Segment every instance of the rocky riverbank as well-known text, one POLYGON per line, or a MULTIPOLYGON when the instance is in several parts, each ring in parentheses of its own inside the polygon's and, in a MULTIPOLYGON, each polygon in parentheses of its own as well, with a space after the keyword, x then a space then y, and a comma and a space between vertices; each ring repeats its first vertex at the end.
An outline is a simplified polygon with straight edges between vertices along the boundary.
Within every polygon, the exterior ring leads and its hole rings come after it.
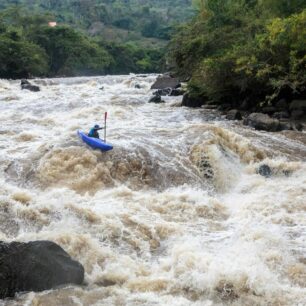
POLYGON ((182 84, 179 78, 173 77, 170 73, 157 78, 156 82, 152 85, 151 89, 157 89, 153 94, 153 95, 148 102, 163 103, 162 96, 177 96, 182 95, 182 106, 196 108, 201 107, 218 110, 224 115, 227 120, 243 120, 243 124, 250 126, 258 130, 263 130, 273 132, 285 130, 291 130, 302 131, 306 126, 306 99, 290 97, 280 99, 272 103, 268 106, 262 107, 254 106, 251 101, 246 100, 241 103, 236 105, 228 104, 212 104, 208 101, 200 97, 195 97, 190 94, 182 84))

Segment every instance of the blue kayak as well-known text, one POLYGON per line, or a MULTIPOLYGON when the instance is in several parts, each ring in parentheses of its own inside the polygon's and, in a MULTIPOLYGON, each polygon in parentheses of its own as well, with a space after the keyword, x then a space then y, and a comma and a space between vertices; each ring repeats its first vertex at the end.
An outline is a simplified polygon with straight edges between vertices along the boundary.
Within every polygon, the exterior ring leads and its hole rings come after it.
POLYGON ((102 150, 103 151, 108 151, 113 149, 113 146, 104 142, 103 140, 96 138, 90 137, 86 134, 80 131, 78 131, 78 134, 81 139, 87 144, 93 148, 102 150))

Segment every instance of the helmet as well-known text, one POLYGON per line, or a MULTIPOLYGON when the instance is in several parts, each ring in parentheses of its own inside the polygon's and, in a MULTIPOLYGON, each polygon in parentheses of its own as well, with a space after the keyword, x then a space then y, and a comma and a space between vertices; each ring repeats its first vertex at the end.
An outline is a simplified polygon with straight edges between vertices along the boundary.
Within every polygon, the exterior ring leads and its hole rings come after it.
POLYGON ((99 129, 100 127, 97 123, 94 127, 95 129, 99 129))

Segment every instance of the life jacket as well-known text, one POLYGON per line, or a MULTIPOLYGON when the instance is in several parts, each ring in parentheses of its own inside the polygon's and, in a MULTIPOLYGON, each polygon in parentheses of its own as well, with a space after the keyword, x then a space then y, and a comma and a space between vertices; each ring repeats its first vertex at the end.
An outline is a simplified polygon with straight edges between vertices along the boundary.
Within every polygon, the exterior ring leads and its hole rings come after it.
POLYGON ((88 136, 90 137, 99 138, 99 135, 96 129, 94 128, 93 128, 89 131, 88 136))

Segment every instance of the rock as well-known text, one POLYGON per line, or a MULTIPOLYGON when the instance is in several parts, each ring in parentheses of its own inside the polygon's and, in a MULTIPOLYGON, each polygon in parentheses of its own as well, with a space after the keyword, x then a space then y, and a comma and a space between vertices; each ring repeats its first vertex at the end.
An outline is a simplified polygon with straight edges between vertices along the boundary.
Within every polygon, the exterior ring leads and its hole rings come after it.
POLYGON ((291 113, 291 118, 294 120, 298 120, 303 118, 304 116, 304 111, 302 110, 296 109, 298 110, 293 110, 291 113))
POLYGON ((164 101, 162 100, 160 95, 153 95, 149 100, 148 102, 151 103, 164 103, 164 101))
POLYGON ((274 114, 277 110, 275 107, 271 106, 266 106, 268 107, 263 107, 262 109, 262 113, 270 115, 274 114))
POLYGON ((287 111, 280 111, 282 112, 278 112, 274 113, 272 117, 278 119, 288 119, 290 115, 289 114, 287 111))
POLYGON ((193 108, 200 107, 205 104, 205 103, 204 99, 197 97, 192 97, 187 93, 185 93, 183 97, 182 104, 182 106, 193 107, 193 108))
POLYGON ((170 95, 170 94, 172 90, 171 88, 163 88, 165 89, 160 89, 154 92, 153 91, 153 95, 165 96, 170 95))
POLYGON ((240 112, 238 110, 232 109, 234 110, 230 110, 226 115, 226 119, 231 120, 242 120, 242 116, 240 112))
POLYGON ((169 76, 160 76, 162 77, 158 77, 154 84, 151 87, 151 89, 161 89, 170 88, 172 89, 177 88, 180 86, 180 82, 178 78, 174 78, 169 76))
POLYGON ((33 85, 28 81, 26 79, 22 79, 21 82, 21 89, 24 90, 24 89, 29 90, 35 92, 41 91, 40 90, 40 88, 38 86, 34 85, 33 85))
POLYGON ((141 85, 139 84, 135 84, 134 88, 139 89, 141 89, 141 85))
POLYGON ((258 168, 257 173, 267 178, 271 177, 272 173, 272 172, 271 168, 267 165, 263 164, 265 165, 262 165, 258 168))
POLYGON ((26 85, 22 85, 21 88, 23 91, 24 89, 29 90, 35 92, 41 91, 40 90, 40 88, 38 86, 25 84, 26 85))
POLYGON ((175 88, 177 89, 173 89, 170 93, 170 96, 179 96, 184 95, 185 92, 186 91, 180 88, 175 88))
POLYGON ((287 103, 285 99, 280 99, 279 101, 275 103, 275 106, 278 111, 285 111, 289 109, 287 108, 289 108, 287 103))
POLYGON ((58 245, 50 241, 34 241, 27 243, 14 242, 10 243, 0 242, 0 298, 13 297, 17 292, 30 291, 39 291, 48 290, 61 285, 68 284, 82 284, 84 279, 84 268, 79 262, 75 261, 58 245))
POLYGON ((21 85, 31 85, 31 84, 28 80, 24 79, 21 79, 21 85))
POLYGON ((104 90, 104 86, 103 86, 98 89, 100 90, 104 90))
POLYGON ((246 119, 245 118, 243 123, 252 127, 253 127, 257 130, 262 130, 274 132, 275 131, 279 131, 280 129, 280 123, 278 119, 274 119, 269 117, 268 115, 259 113, 252 113, 246 119))

